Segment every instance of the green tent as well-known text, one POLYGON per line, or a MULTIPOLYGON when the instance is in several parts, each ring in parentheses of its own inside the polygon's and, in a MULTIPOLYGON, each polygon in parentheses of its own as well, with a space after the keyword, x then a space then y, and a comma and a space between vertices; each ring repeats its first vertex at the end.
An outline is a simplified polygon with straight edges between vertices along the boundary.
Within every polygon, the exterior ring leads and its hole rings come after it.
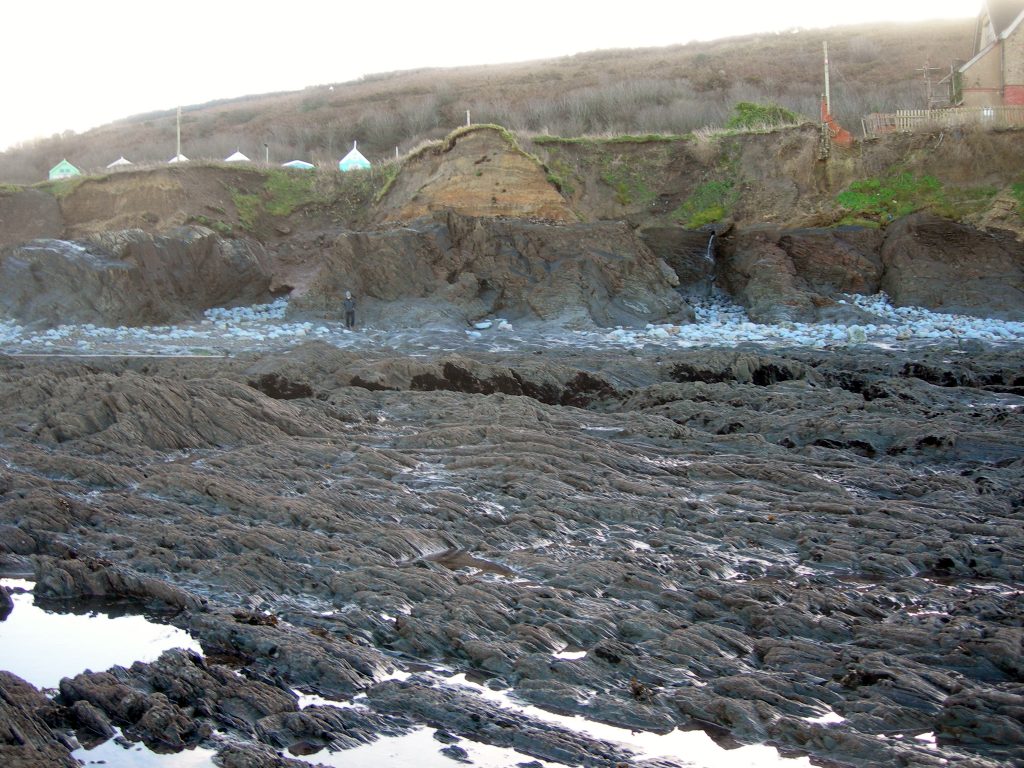
POLYGON ((56 180, 68 178, 81 175, 81 171, 65 159, 62 159, 62 161, 49 170, 48 180, 56 180))

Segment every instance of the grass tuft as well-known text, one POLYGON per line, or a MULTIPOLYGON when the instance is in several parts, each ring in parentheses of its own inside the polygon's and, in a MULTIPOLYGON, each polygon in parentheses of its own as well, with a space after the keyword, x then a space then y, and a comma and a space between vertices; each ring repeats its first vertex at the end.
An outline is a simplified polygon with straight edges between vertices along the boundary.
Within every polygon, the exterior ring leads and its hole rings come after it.
POLYGON ((728 180, 717 180, 706 182, 697 187, 685 201, 671 213, 670 217, 689 229, 695 229, 725 219, 739 198, 739 192, 734 181, 728 180))
POLYGON ((987 186, 966 188, 946 187, 932 175, 917 176, 908 172, 891 176, 865 179, 854 182, 837 196, 836 201, 846 213, 838 224, 843 225, 867 221, 883 226, 896 219, 918 211, 926 210, 949 219, 959 220, 984 210, 999 191, 995 187, 987 186))

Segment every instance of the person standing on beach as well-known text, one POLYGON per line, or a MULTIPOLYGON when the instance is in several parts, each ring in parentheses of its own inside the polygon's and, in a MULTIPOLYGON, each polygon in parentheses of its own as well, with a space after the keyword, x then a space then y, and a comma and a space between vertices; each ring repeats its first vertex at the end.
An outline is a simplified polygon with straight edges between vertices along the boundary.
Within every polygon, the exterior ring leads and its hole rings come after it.
POLYGON ((355 313, 356 301, 350 291, 346 291, 343 303, 346 328, 350 330, 354 328, 355 322, 355 313))

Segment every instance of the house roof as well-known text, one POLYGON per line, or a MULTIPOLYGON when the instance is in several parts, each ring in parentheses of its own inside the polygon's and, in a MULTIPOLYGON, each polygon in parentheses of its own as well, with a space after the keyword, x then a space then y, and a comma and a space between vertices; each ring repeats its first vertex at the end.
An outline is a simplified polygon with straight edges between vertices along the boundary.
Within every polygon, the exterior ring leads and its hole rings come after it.
POLYGON ((282 164, 282 167, 292 168, 299 169, 306 169, 304 170, 313 169, 315 166, 311 163, 300 160, 294 160, 282 164))
POLYGON ((230 156, 225 159, 225 162, 249 162, 250 159, 238 150, 230 156))
POLYGON ((971 59, 960 67, 959 72, 964 73, 996 46, 999 41, 1007 38, 1020 26, 1024 23, 1024 0, 986 0, 978 20, 975 42, 975 54, 971 59), (990 35, 985 36, 986 27, 982 19, 987 19, 990 35), (990 40, 986 44, 982 44, 985 39, 990 40))
POLYGON ((1000 36, 1009 29, 1024 11, 1024 0, 986 0, 986 5, 989 17, 992 23, 995 36, 1000 36))
POLYGON ((132 165, 131 161, 128 160, 121 155, 118 159, 108 164, 106 167, 110 168, 127 165, 132 165))

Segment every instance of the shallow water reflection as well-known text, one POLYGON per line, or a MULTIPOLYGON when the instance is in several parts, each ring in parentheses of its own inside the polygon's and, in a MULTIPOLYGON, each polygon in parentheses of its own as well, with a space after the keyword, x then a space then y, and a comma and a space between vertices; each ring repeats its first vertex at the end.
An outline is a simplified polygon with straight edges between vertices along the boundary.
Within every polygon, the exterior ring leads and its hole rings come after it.
POLYGON ((775 766, 789 768, 810 768, 811 763, 808 757, 784 758, 775 748, 765 745, 750 745, 728 750, 718 745, 703 731, 688 731, 676 730, 664 735, 612 726, 578 716, 560 715, 529 704, 523 704, 511 698, 508 691, 496 691, 470 681, 462 673, 440 682, 444 685, 470 689, 502 709, 513 710, 536 720, 554 725, 601 740, 621 745, 633 751, 639 759, 683 759, 696 768, 767 768, 775 766))
POLYGON ((459 739, 453 745, 447 745, 434 738, 434 729, 422 727, 402 736, 383 737, 372 743, 337 752, 324 750, 308 756, 288 755, 295 759, 340 768, 379 768, 384 765, 390 768, 451 768, 460 764, 471 764, 480 768, 506 768, 526 763, 545 768, 563 764, 538 760, 515 750, 459 739), (440 750, 453 748, 466 752, 461 758, 444 754, 440 750))
POLYGON ((117 736, 91 749, 80 748, 71 755, 86 766, 102 765, 106 768, 216 768, 213 758, 216 751, 199 747, 172 754, 159 754, 151 751, 142 744, 125 742, 117 736))
MULTIPOLYGON (((0 668, 11 672, 40 688, 55 688, 61 678, 73 676, 86 670, 101 671, 116 665, 129 666, 136 661, 153 661, 165 650, 179 647, 201 652, 200 646, 188 633, 175 627, 159 623, 140 615, 115 615, 95 609, 82 613, 49 611, 37 604, 32 594, 25 592, 12 593, 14 607, 9 617, 0 623, 0 668)), ((10 579, 0 579, 0 583, 9 588, 29 589, 32 582, 10 579)), ((46 608, 52 607, 65 604, 46 603, 46 608)))

